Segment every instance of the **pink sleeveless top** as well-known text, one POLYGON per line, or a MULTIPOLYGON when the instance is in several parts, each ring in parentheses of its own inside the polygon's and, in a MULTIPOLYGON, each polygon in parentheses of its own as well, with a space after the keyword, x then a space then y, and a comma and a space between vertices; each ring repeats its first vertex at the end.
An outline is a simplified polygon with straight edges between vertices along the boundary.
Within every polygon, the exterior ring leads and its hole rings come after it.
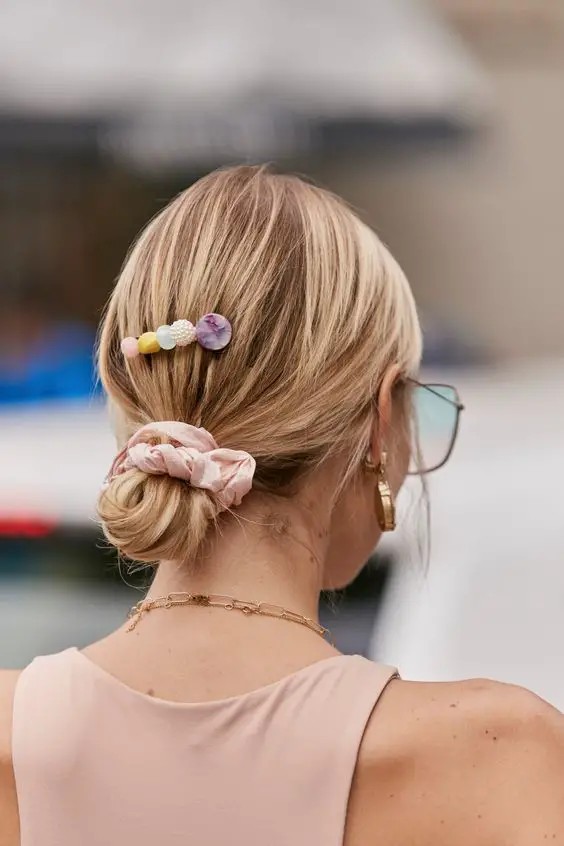
POLYGON ((347 805, 360 742, 369 716, 388 681, 398 673, 357 655, 326 658, 261 689, 223 700, 189 704, 168 702, 132 690, 73 648, 58 654, 35 659, 19 678, 14 704, 13 755, 21 828, 21 846, 187 846, 251 846, 256 843, 271 846, 342 846, 347 805))

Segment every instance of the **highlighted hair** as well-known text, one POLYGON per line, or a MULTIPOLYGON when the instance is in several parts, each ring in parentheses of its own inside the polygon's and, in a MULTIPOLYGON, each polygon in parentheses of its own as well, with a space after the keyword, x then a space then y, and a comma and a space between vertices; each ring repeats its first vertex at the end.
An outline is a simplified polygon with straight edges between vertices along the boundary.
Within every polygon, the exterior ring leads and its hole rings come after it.
MULTIPOLYGON (((273 174, 265 167, 242 166, 212 172, 179 195, 149 223, 132 248, 110 300, 101 329, 99 349, 99 372, 117 417, 118 437, 122 442, 143 425, 156 420, 178 420, 207 428, 222 447, 248 451, 257 460, 254 489, 279 494, 291 493, 299 478, 336 453, 348 459, 343 485, 354 475, 368 446, 375 399, 381 379, 389 366, 396 363, 404 374, 418 368, 421 349, 420 329, 411 292, 404 274, 381 241, 339 198, 294 176, 273 174), (194 345, 164 355, 124 359, 119 341, 182 317, 192 318, 209 311, 226 315, 234 329, 229 348, 216 354, 194 345)), ((220 510, 212 495, 169 477, 154 477, 133 469, 114 481, 99 499, 99 511, 107 538, 129 557, 143 561, 193 559, 215 523, 220 510)))

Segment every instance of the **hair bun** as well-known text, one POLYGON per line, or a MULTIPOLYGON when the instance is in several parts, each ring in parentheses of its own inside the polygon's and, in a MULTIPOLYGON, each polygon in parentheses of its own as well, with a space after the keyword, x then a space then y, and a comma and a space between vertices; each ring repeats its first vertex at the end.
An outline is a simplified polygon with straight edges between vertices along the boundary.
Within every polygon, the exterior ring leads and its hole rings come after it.
POLYGON ((192 560, 197 554, 203 543, 210 525, 216 521, 221 508, 219 502, 205 490, 188 486, 183 481, 166 476, 149 475, 137 469, 132 469, 111 479, 99 496, 98 511, 106 538, 125 556, 137 561, 154 562, 161 560, 192 560))

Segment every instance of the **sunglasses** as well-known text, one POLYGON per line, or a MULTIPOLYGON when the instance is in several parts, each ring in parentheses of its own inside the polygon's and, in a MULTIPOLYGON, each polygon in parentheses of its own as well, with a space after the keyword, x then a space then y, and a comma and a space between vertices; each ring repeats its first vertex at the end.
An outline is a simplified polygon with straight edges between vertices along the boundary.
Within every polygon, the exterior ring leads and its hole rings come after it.
POLYGON ((412 424, 413 442, 412 459, 409 475, 423 475, 434 471, 445 465, 453 452, 459 429, 461 412, 464 408, 456 388, 450 385, 437 383, 422 383, 410 378, 406 380, 412 386, 412 405, 413 415, 412 424))

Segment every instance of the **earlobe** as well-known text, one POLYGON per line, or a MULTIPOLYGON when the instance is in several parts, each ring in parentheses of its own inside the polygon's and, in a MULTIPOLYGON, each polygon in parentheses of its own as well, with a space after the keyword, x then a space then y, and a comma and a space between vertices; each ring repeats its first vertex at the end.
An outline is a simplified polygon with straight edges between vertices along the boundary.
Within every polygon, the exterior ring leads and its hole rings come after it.
POLYGON ((372 426, 370 449, 370 457, 373 465, 377 468, 380 463, 388 438, 392 417, 392 394, 393 388, 401 372, 399 366, 394 364, 387 369, 381 382, 375 403, 376 409, 372 426))

